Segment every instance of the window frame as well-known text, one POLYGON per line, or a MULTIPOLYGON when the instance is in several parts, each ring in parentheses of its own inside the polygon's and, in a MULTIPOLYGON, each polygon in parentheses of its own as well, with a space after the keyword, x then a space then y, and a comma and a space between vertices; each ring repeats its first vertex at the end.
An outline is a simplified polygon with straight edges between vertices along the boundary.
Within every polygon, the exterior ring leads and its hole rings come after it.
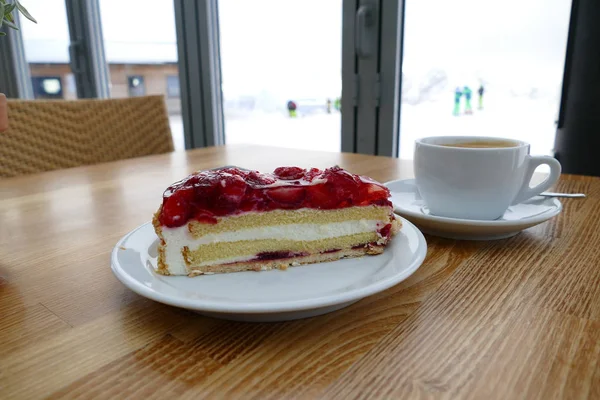
POLYGON ((218 10, 218 0, 209 0, 198 2, 193 2, 182 0, 175 0, 175 19, 177 35, 178 58, 182 116, 186 149, 211 146, 225 145, 224 120, 222 99, 218 10))
MULTIPOLYGON (((0 39, 0 92, 5 94, 9 98, 34 99, 33 86, 31 80, 31 75, 29 65, 25 57, 25 52, 21 30, 12 30, 5 27, 0 29, 7 34, 0 39)), ((14 13, 15 22, 19 27, 21 22, 18 13, 14 13)))
POLYGON ((399 155, 399 132, 401 100, 404 12, 404 0, 345 0, 343 4, 343 16, 342 109, 351 111, 342 113, 342 151, 347 152, 395 157, 399 155))
POLYGON ((77 95, 78 98, 110 98, 110 75, 105 53, 100 11, 99 0, 65 0, 70 39, 69 49, 70 67, 75 78, 77 95))

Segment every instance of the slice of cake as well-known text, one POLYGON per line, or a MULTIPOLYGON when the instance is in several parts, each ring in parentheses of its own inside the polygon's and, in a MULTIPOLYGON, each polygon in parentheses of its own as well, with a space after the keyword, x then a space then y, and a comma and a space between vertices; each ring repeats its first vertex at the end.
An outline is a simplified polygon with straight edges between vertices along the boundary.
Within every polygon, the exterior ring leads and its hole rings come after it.
POLYGON ((158 273, 166 275, 195 275, 253 270, 257 271, 336 260, 341 258, 380 254, 393 235, 400 229, 401 223, 394 216, 388 189, 370 178, 352 174, 338 167, 321 170, 314 168, 307 170, 296 167, 282 167, 269 174, 232 168, 198 172, 172 185, 164 192, 162 204, 152 220, 160 241, 158 248, 158 273))

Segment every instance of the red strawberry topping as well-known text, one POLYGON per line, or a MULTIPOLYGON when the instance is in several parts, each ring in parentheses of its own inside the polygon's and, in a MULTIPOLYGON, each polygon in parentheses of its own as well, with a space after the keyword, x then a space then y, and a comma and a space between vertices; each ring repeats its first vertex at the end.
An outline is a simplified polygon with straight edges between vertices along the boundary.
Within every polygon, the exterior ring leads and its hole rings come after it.
POLYGON ((282 186, 266 190, 265 195, 274 202, 278 203, 283 206, 300 204, 304 198, 306 194, 306 189, 300 186, 296 187, 288 187, 282 186))
POLYGON ((170 227, 184 226, 188 220, 193 219, 203 223, 217 223, 219 217, 247 212, 260 212, 281 209, 298 209, 302 208, 333 209, 355 206, 381 205, 391 207, 389 190, 372 179, 352 174, 337 166, 323 170, 312 168, 308 170, 297 167, 279 167, 271 175, 232 167, 223 169, 198 172, 172 185, 164 192, 162 210, 159 217, 161 224, 170 227))
POLYGON ((274 174, 280 179, 285 180, 293 180, 303 178, 306 171, 304 169, 297 167, 279 167, 274 170, 274 174))

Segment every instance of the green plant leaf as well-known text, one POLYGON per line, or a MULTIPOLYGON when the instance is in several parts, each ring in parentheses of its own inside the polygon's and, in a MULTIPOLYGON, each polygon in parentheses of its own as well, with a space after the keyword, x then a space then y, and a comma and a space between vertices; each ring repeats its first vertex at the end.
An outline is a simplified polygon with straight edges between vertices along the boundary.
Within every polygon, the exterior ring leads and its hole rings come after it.
POLYGON ((13 11, 16 6, 16 4, 12 3, 14 4, 9 4, 5 6, 4 14, 7 15, 7 14, 10 15, 13 11))
POLYGON ((19 28, 13 23, 9 21, 5 20, 4 21, 4 25, 10 28, 17 30, 19 30, 19 28))
POLYGON ((15 0, 16 7, 18 8, 18 9, 26 18, 35 23, 37 23, 37 21, 35 19, 27 10, 18 0, 15 0))
POLYGON ((2 36, 6 36, 6 33, 5 32, 1 32, 0 30, 0 38, 2 36))
POLYGON ((13 23, 15 23, 14 17, 13 15, 9 13, 10 14, 5 14, 5 19, 13 23))
POLYGON ((0 4, 0 27, 2 26, 4 18, 5 12, 5 4, 1 3, 0 4))

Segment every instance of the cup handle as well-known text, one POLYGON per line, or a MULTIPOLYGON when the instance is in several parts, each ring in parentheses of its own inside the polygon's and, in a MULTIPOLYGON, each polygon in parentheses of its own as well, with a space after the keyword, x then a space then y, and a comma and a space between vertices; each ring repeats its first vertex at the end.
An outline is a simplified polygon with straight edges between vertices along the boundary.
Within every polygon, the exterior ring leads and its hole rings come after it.
POLYGON ((559 178, 561 173, 561 166, 558 160, 549 156, 528 156, 527 157, 528 166, 523 185, 512 204, 518 204, 545 191, 555 184, 559 178), (528 187, 536 168, 544 163, 550 167, 550 175, 541 183, 532 188, 528 187))

